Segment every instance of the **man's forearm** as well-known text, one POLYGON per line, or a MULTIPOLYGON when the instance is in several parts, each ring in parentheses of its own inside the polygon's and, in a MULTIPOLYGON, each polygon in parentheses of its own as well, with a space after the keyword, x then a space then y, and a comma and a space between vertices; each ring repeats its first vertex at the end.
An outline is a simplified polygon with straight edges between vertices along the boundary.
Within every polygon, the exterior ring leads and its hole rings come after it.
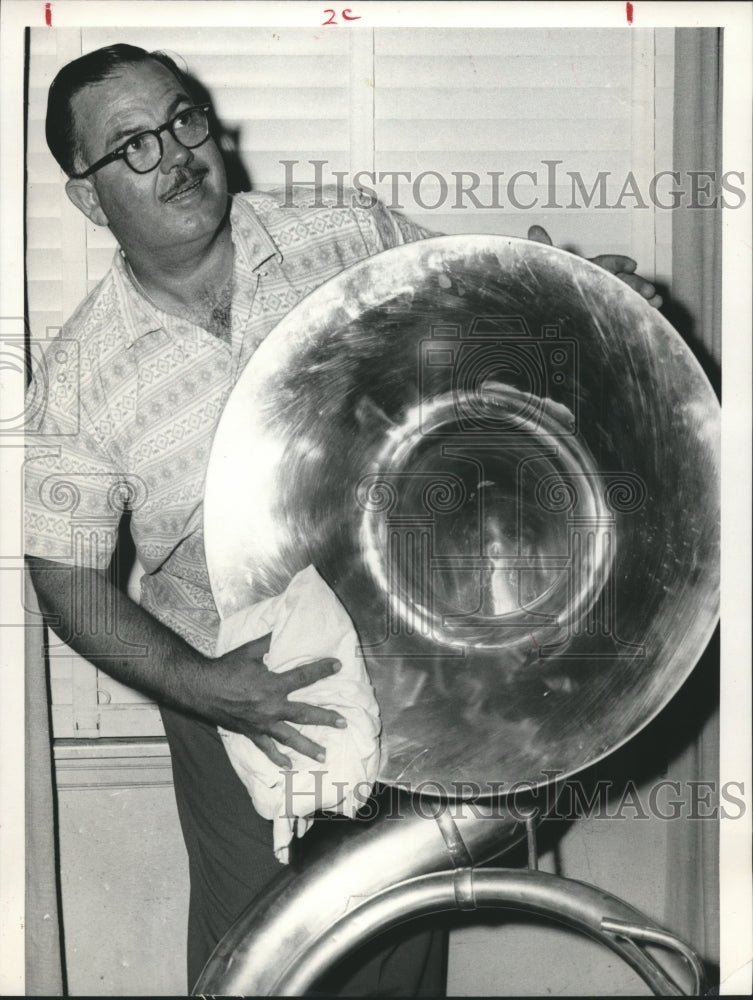
POLYGON ((28 558, 28 565, 41 607, 51 628, 66 644, 113 678, 177 709, 207 718, 216 694, 210 659, 204 657, 114 586, 103 572, 93 569, 73 568, 35 558, 28 558), (105 627, 106 618, 114 622, 114 627, 105 627))
POLYGON ((52 629, 74 650, 115 679, 141 691, 162 703, 253 739, 276 763, 287 767, 290 761, 281 754, 273 739, 323 762, 324 749, 289 724, 344 726, 346 721, 335 711, 288 698, 290 694, 334 673, 340 667, 336 660, 322 660, 305 663, 281 673, 269 672, 262 658, 269 646, 269 637, 250 642, 215 659, 203 656, 116 588, 102 572, 28 557, 27 563, 40 603, 52 629))

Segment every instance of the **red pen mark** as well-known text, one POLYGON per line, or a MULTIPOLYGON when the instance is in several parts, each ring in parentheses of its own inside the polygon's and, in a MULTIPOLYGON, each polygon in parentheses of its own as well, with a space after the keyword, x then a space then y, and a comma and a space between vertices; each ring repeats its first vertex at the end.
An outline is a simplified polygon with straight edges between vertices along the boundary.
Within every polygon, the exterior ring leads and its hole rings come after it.
POLYGON ((539 645, 536 640, 533 634, 529 633, 531 639, 537 649, 539 649, 539 645))
MULTIPOLYGON (((344 21, 352 21, 361 19, 361 16, 353 14, 352 9, 348 8, 341 10, 340 14, 344 21)), ((334 9, 326 9, 322 12, 330 15, 326 21, 322 22, 323 26, 328 25, 337 25, 336 12, 334 9)))
POLYGON ((52 25, 52 18, 51 3, 46 1, 45 6, 45 20, 46 26, 51 27, 52 25))
POLYGON ((633 20, 633 4, 627 1, 626 6, 626 15, 628 24, 632 26, 633 20))

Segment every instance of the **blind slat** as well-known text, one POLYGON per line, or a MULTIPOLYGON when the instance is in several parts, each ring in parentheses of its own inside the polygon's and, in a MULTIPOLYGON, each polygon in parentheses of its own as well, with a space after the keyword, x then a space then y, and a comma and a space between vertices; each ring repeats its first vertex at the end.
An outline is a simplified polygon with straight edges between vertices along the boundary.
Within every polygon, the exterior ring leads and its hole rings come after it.
POLYGON ((491 100, 486 96, 482 100, 477 91, 439 86, 430 89, 409 87, 397 89, 378 89, 375 95, 375 109, 377 118, 401 118, 424 119, 449 118, 461 122, 466 118, 477 119, 497 119, 527 121, 541 118, 544 122, 559 118, 596 120, 613 118, 630 119, 629 92, 626 88, 617 88, 607 91, 593 87, 564 89, 552 92, 543 90, 534 92, 517 87, 502 90, 491 100))
POLYGON ((503 171, 506 177, 520 170, 538 171, 540 177, 546 177, 545 161, 560 161, 556 175, 563 178, 566 171, 580 172, 585 182, 595 178, 600 171, 614 177, 624 177, 627 168, 625 150, 605 150, 598 148, 587 151, 571 147, 559 149, 532 144, 527 150, 506 149, 502 143, 498 149, 475 150, 471 152, 461 148, 450 151, 431 150, 418 152, 408 146, 380 152, 376 168, 382 171, 409 170, 414 173, 425 170, 435 170, 445 175, 450 184, 452 170, 473 170, 481 176, 491 171, 503 171))
POLYGON ((248 88, 239 87, 217 87, 212 94, 215 109, 223 120, 260 122, 275 118, 288 120, 293 119, 317 120, 325 128, 332 117, 348 120, 349 102, 347 90, 340 88, 324 89, 317 87, 291 87, 288 91, 260 89, 254 93, 253 100, 249 100, 248 88))
MULTIPOLYGON (((605 56, 578 57, 574 52, 570 58, 515 57, 501 61, 495 58, 484 58, 468 55, 442 59, 424 55, 410 59, 376 53, 377 68, 376 88, 437 87, 497 91, 501 88, 518 88, 524 80, 525 86, 534 89, 582 88, 596 85, 605 80, 620 80, 630 71, 629 57, 625 55, 617 60, 605 56)), ((479 93, 479 99, 489 100, 492 95, 479 93)))
MULTIPOLYGON (((255 54, 274 53, 279 56, 304 55, 310 57, 313 51, 333 54, 348 51, 347 33, 315 30, 308 28, 268 28, 258 27, 236 28, 143 28, 128 28, 128 43, 140 46, 148 50, 159 49, 172 52, 188 60, 194 57, 211 67, 213 60, 234 59, 240 54, 255 54)), ((82 31, 83 50, 90 51, 102 46, 124 41, 123 29, 89 27, 82 31)))
POLYGON ((61 240, 61 221, 59 217, 42 216, 27 218, 27 246, 30 250, 54 248, 57 252, 58 262, 56 266, 59 268, 59 252, 62 245, 61 240))
POLYGON ((612 29, 522 28, 462 28, 421 28, 419 41, 414 31, 398 28, 380 28, 376 33, 376 50, 378 54, 403 57, 409 61, 416 61, 418 52, 429 53, 434 57, 463 53, 474 59, 488 57, 511 59, 532 56, 538 58, 545 52, 548 59, 557 56, 586 59, 592 58, 595 52, 610 58, 620 56, 624 51, 625 29, 612 29))
MULTIPOLYGON (((412 140, 415 146, 424 151, 445 151, 449 148, 461 148, 465 151, 488 150, 497 145, 501 152, 507 149, 526 150, 531 148, 533 135, 530 123, 516 119, 497 122, 493 129, 487 121, 463 120, 461 128, 462 142, 458 143, 458 123, 454 120, 442 120, 426 121, 405 119, 379 120, 376 129, 376 142, 380 151, 408 147, 412 140)), ((599 121, 598 136, 594 123, 556 120, 543 120, 536 123, 536 133, 545 135, 553 148, 590 151, 598 137, 598 150, 629 150, 629 134, 626 141, 626 123, 621 121, 599 121)))

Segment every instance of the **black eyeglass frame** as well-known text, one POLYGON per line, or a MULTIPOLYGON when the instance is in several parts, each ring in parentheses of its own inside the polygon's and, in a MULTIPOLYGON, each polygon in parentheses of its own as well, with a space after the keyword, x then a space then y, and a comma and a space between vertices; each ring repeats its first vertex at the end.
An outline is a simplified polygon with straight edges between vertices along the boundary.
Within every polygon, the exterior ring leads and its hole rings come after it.
POLYGON ((164 155, 164 147, 161 136, 162 132, 169 131, 175 141, 185 148, 192 149, 197 148, 207 141, 211 133, 209 115, 210 103, 204 103, 185 108, 178 112, 168 121, 154 129, 144 130, 131 136, 119 147, 96 162, 83 173, 71 175, 73 179, 85 179, 106 165, 118 159, 124 159, 129 168, 138 174, 145 174, 157 169, 164 155), (146 170, 139 170, 130 163, 126 155, 126 149, 135 140, 146 135, 154 135, 158 142, 160 151, 160 157, 154 165, 146 170), (174 126, 177 120, 194 110, 202 110, 207 118, 207 133, 204 138, 194 145, 188 146, 179 137, 175 135, 174 126))

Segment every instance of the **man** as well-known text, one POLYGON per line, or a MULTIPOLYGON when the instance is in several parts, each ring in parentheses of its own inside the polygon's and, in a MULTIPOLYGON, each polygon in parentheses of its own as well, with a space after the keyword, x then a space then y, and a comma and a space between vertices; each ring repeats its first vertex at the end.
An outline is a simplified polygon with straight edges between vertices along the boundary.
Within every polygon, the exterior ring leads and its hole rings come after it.
MULTIPOLYGON (((189 984, 193 984, 218 939, 278 869, 272 853, 270 824, 258 817, 226 757, 216 726, 246 734, 276 763, 286 767, 285 745, 320 761, 325 752, 290 724, 344 726, 338 713, 287 699, 291 693, 337 671, 335 661, 312 662, 280 675, 269 672, 262 661, 268 640, 250 643, 219 658, 212 658, 218 622, 205 564, 202 528, 202 493, 209 448, 219 415, 242 367, 265 336, 303 296, 350 264, 393 246, 429 235, 405 219, 376 206, 324 204, 316 208, 285 207, 264 194, 229 199, 221 156, 208 128, 208 105, 197 106, 188 81, 168 57, 120 44, 89 54, 63 68, 49 89, 47 143, 69 178, 65 188, 72 201, 96 226, 110 226, 120 245, 111 270, 63 328, 63 338, 78 343, 80 383, 73 387, 54 343, 47 356, 47 387, 32 385, 40 403, 39 446, 26 467, 26 536, 30 570, 42 607, 56 630, 74 649, 113 677, 150 695, 159 703, 172 756, 176 795, 190 867, 189 984), (140 606, 117 593, 106 577, 123 511, 131 511, 131 529, 143 569, 140 606), (81 608, 95 621, 103 608, 117 615, 114 631, 81 626, 81 608)), ((442 989, 437 939, 419 934, 389 971, 380 964, 367 992, 437 993, 442 989)), ((631 273, 634 262, 612 257, 598 259, 655 303, 653 286, 631 273)))

